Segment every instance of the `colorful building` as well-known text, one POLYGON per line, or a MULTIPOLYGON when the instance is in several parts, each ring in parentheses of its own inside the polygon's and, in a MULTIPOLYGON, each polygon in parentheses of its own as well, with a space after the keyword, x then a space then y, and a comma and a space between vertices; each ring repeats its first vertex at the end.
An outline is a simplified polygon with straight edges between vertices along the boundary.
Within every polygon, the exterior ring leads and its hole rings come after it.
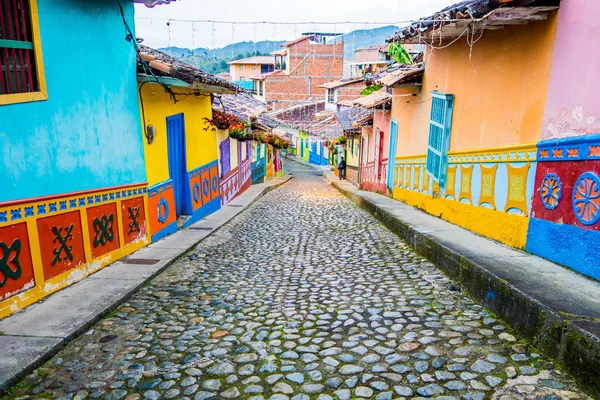
MULTIPOLYGON (((254 183, 261 183, 274 176, 272 155, 273 150, 271 145, 260 144, 249 141, 240 141, 229 136, 229 131, 217 131, 217 139, 219 159, 220 184, 222 205, 228 204, 232 200, 250 187, 254 183), (269 164, 269 150, 271 155, 271 161, 269 164), (256 157, 259 153, 264 157, 256 157), (260 145, 265 146, 264 150, 260 145)), ((272 132, 279 123, 264 113, 267 109, 266 104, 254 98, 248 93, 239 93, 235 95, 224 95, 216 97, 213 105, 214 109, 222 113, 233 115, 240 124, 250 124, 253 130, 272 132)))
POLYGON ((387 194, 387 175, 390 143, 391 109, 391 89, 385 88, 380 89, 380 90, 354 100, 353 105, 373 111, 372 123, 361 127, 361 156, 359 180, 360 188, 366 190, 387 194))
POLYGON ((254 89, 254 83, 253 79, 259 78, 263 75, 274 71, 275 58, 272 56, 256 56, 227 62, 230 67, 230 79, 232 82, 237 84, 245 89, 252 90, 254 89))
MULTIPOLYGON (((536 214, 547 221, 558 221, 538 214, 539 204, 540 173, 536 174, 539 162, 538 145, 544 125, 544 112, 550 115, 546 104, 557 23, 558 3, 534 0, 502 3, 474 0, 451 7, 424 19, 452 21, 420 27, 413 25, 396 32, 390 40, 408 44, 426 43, 422 85, 400 87, 388 82, 393 94, 390 129, 394 165, 389 169, 388 184, 393 190, 393 197, 458 225, 511 246, 526 249, 533 233, 529 230, 531 216, 536 214), (463 36, 466 31, 477 40, 468 40, 463 36)), ((407 73, 400 71, 395 74, 405 80, 407 73)))
POLYGON ((0 57, 0 142, 11 144, 0 149, 0 175, 4 184, 0 194, 0 319, 94 272, 149 243, 147 184, 135 74, 136 49, 124 37, 127 30, 134 38, 134 2, 124 0, 122 11, 117 3, 56 0, 20 0, 0 3, 0 20, 12 16, 11 24, 0 32, 0 50, 6 56, 0 57), (98 49, 111 56, 98 58, 98 49))
POLYGON ((600 54, 594 46, 597 40, 591 38, 599 27, 600 3, 595 1, 575 0, 562 0, 553 51, 547 99, 542 121, 541 140, 537 145, 537 166, 533 185, 534 189, 531 216, 529 223, 526 247, 527 251, 571 268, 581 273, 600 279, 600 264, 595 246, 600 242, 600 103, 597 98, 600 85, 600 54))
POLYGON ((219 209, 227 193, 221 190, 222 175, 218 162, 217 144, 221 134, 207 122, 212 119, 211 95, 222 93, 235 93, 240 87, 178 61, 164 53, 141 45, 138 61, 139 100, 143 125, 143 143, 146 162, 149 207, 148 211, 149 229, 153 242, 174 232, 181 226, 187 226, 219 209))
POLYGON ((362 107, 353 107, 337 113, 336 112, 335 117, 344 133, 346 140, 344 157, 346 161, 346 179, 354 184, 358 185, 360 181, 361 151, 363 149, 362 136, 361 136, 363 127, 368 126, 372 126, 373 116, 373 110, 362 107))

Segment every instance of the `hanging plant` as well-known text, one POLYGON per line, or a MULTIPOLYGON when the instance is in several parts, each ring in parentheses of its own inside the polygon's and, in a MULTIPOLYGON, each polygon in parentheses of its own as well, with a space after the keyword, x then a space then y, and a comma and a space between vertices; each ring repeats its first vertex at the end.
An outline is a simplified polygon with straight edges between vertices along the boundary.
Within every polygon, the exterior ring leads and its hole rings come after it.
POLYGON ((229 129, 232 125, 237 123, 237 118, 234 116, 217 110, 213 110, 213 115, 212 119, 204 118, 205 122, 210 125, 204 129, 208 131, 210 129, 215 130, 215 128, 221 130, 225 130, 229 129))
POLYGON ((336 139, 340 145, 345 145, 347 142, 347 138, 345 136, 341 136, 337 139, 336 139))
POLYGON ((229 136, 232 138, 242 142, 250 140, 253 140, 253 134, 250 129, 250 125, 245 125, 234 123, 229 128, 229 136))

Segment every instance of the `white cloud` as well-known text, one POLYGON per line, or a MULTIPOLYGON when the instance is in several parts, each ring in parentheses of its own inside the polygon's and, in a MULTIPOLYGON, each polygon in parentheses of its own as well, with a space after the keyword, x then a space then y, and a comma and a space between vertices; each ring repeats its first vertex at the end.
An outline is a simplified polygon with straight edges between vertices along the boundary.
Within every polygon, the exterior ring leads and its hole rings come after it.
POLYGON ((290 40, 304 32, 312 30, 345 33, 358 29, 370 29, 381 25, 369 25, 369 21, 399 24, 426 16, 456 1, 450 0, 379 0, 375 1, 355 0, 325 0, 309 2, 302 0, 264 0, 255 3, 246 0, 179 0, 174 3, 149 9, 141 5, 136 5, 136 34, 145 39, 145 44, 154 47, 162 47, 166 46, 220 48, 232 42, 248 40, 290 40), (259 24, 253 25, 209 23, 196 23, 172 21, 169 28, 167 24, 168 19, 234 21, 326 22, 353 21, 357 24, 309 24, 287 25, 259 24))

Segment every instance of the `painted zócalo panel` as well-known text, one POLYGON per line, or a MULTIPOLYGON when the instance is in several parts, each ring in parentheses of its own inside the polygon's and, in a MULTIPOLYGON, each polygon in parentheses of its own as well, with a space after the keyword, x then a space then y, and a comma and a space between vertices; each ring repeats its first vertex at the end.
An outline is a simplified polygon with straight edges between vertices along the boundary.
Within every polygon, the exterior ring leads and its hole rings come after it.
POLYGON ((524 248, 526 244, 528 220, 530 213, 533 193, 537 151, 535 143, 501 148, 483 149, 449 153, 445 185, 441 187, 428 175, 425 169, 426 155, 419 155, 395 158, 393 197, 456 224, 514 247, 524 248))
POLYGON ((538 156, 532 212, 527 241, 527 251, 536 254, 600 280, 600 264, 598 260, 597 245, 600 241, 600 134, 596 134, 563 139, 542 141, 538 145, 538 156))
POLYGON ((44 297, 73 283, 115 261, 139 249, 149 243, 147 223, 147 184, 132 185, 10 202, 0 204, 0 319, 44 297))

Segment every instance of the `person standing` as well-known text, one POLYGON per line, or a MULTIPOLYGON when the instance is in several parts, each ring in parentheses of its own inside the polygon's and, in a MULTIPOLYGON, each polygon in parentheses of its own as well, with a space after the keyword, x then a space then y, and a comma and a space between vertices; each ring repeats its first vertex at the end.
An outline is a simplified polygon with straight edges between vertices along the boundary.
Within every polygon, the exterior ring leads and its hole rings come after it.
POLYGON ((343 156, 341 156, 341 159, 338 165, 339 179, 341 180, 345 180, 345 175, 346 163, 343 156))

